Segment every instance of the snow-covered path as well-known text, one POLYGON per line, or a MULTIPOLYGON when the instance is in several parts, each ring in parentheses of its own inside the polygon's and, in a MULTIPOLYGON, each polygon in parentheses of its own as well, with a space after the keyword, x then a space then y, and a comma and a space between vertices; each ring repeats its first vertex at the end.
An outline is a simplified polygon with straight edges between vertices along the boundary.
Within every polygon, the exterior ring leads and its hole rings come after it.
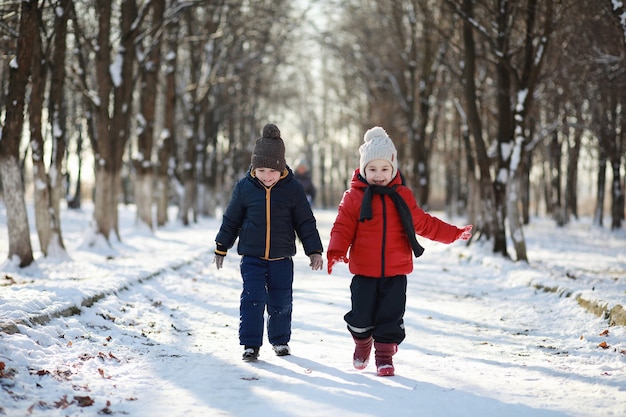
MULTIPOLYGON (((475 292, 471 277, 463 277, 459 266, 428 270, 427 279, 411 281, 406 320, 408 337, 396 357, 397 377, 377 378, 372 367, 361 373, 351 368, 352 343, 341 320, 349 305, 348 278, 301 272, 296 283, 292 357, 278 358, 266 347, 258 364, 243 363, 237 342, 239 278, 234 267, 217 275, 210 266, 195 264, 178 271, 158 276, 144 285, 105 299, 79 317, 55 320, 48 326, 32 329, 27 336, 47 347, 33 371, 46 370, 57 374, 50 378, 37 377, 39 386, 26 395, 32 400, 42 391, 55 390, 57 400, 83 395, 111 403, 90 409, 106 409, 135 416, 270 416, 378 416, 392 409, 394 415, 413 416, 417 410, 429 410, 439 416, 593 416, 626 414, 623 353, 598 352, 599 334, 606 329, 604 322, 593 319, 581 309, 572 309, 570 316, 558 318, 565 323, 585 323, 576 334, 570 331, 572 326, 556 324, 548 294, 535 294, 527 288, 516 289, 496 288, 491 293, 475 292)), ((53 411, 65 416, 64 410, 46 410, 45 416, 53 411)))
MULTIPOLYGON (((224 269, 217 271, 208 255, 176 270, 170 270, 99 301, 80 315, 53 320, 45 326, 21 327, 22 334, 3 336, 0 342, 11 343, 12 354, 0 346, 0 359, 10 357, 8 364, 28 363, 29 376, 21 372, 13 378, 0 378, 2 408, 7 416, 123 415, 160 417, 183 416, 392 416, 485 417, 626 416, 626 339, 623 326, 607 328, 607 322, 584 311, 573 299, 533 290, 527 283, 533 278, 521 268, 499 258, 482 255, 480 262, 469 258, 477 253, 461 245, 448 246, 425 242, 427 253, 416 262, 416 270, 409 278, 408 303, 405 321, 408 336, 395 357, 396 377, 378 378, 372 365, 362 372, 351 368, 352 342, 342 318, 348 308, 350 275, 345 265, 337 266, 332 276, 308 269, 308 259, 301 255, 295 257, 294 314, 291 357, 276 357, 265 344, 258 363, 243 363, 237 337, 240 282, 237 254, 227 256, 224 269), (608 349, 597 347, 604 341, 608 349)), ((325 237, 333 216, 318 216, 325 237)))

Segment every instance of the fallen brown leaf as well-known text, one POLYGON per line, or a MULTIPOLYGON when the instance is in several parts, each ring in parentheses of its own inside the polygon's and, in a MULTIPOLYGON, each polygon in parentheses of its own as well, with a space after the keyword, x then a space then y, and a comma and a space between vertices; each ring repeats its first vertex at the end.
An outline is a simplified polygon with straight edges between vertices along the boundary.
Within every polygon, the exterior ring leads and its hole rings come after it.
POLYGON ((90 398, 92 397, 86 396, 74 396, 74 399, 80 407, 86 407, 91 406, 94 404, 94 400, 90 398))
POLYGON ((56 408, 60 408, 64 409, 68 407, 72 404, 71 403, 70 401, 69 403, 65 394, 60 400, 55 402, 54 404, 56 408))

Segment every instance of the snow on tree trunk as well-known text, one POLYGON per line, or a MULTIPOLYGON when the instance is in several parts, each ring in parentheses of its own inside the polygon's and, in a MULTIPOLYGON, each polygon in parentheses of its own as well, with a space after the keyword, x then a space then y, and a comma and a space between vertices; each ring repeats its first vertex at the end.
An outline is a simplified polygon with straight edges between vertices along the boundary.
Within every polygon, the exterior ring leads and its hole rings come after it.
POLYGON ((194 178, 189 178, 184 181, 184 191, 182 200, 181 205, 180 218, 182 222, 186 226, 190 224, 189 215, 191 212, 192 216, 192 221, 195 221, 195 212, 194 203, 196 196, 196 186, 194 178))
MULTIPOLYGON (((58 172, 60 168, 60 163, 56 153, 58 149, 57 143, 60 129, 58 125, 52 123, 53 142, 51 159, 50 174, 47 173, 44 161, 44 142, 42 132, 42 118, 47 70, 43 60, 38 58, 43 55, 42 48, 42 40, 38 31, 33 37, 34 42, 31 46, 35 57, 32 62, 31 91, 29 105, 29 118, 31 153, 33 166, 34 183, 35 219, 41 250, 45 257, 50 255, 50 249, 53 245, 56 256, 64 253, 63 244, 61 238, 59 217, 60 209, 58 202, 55 207, 53 191, 55 186, 59 188, 58 172), (52 239, 57 239, 53 243, 52 239)), ((56 120, 53 114, 52 120, 56 120)))
POLYGON ((108 241, 109 236, 112 229, 113 222, 111 209, 112 189, 111 191, 112 179, 112 173, 103 167, 99 167, 96 171, 95 182, 94 211, 94 216, 96 229, 96 233, 104 237, 108 241))
POLYGON ((519 168, 512 175, 507 185, 507 206, 508 222, 511 236, 516 254, 516 259, 519 261, 523 261, 528 262, 527 253, 520 212, 519 207, 519 197, 520 183, 519 168))
POLYGON ((5 121, 0 134, 0 178, 2 178, 4 198, 7 211, 7 223, 9 235, 9 259, 18 258, 20 268, 30 265, 34 260, 31 245, 23 184, 19 161, 20 143, 23 131, 26 88, 31 71, 31 65, 33 57, 33 50, 31 46, 35 41, 34 37, 38 33, 38 3, 22 1, 20 5, 20 19, 16 53, 16 58, 9 63, 9 72, 8 89, 3 106, 5 121))
POLYGON ((164 175, 158 175, 156 179, 156 194, 155 198, 156 208, 156 219, 157 227, 163 226, 167 223, 168 219, 168 214, 167 212, 168 208, 169 196, 168 177, 164 175))
POLYGON ((151 173, 142 173, 141 175, 137 174, 135 181, 135 198, 137 205, 137 222, 146 226, 151 230, 153 229, 152 225, 153 221, 152 216, 153 186, 153 177, 151 173))
POLYGON ((33 165, 34 183, 34 200, 35 222, 41 250, 45 257, 48 255, 48 247, 50 242, 52 231, 51 225, 52 225, 50 213, 50 199, 49 186, 43 162, 38 162, 33 165))
MULTIPOLYGON (((32 61, 31 93, 28 108, 30 134, 31 158, 33 166, 35 222, 42 253, 47 256, 52 231, 51 226, 50 196, 49 185, 44 158, 44 143, 42 133, 42 112, 44 97, 46 69, 41 60, 37 58, 32 61)), ((37 30, 33 35, 33 42, 31 46, 33 50, 33 54, 38 57, 42 55, 42 43, 40 34, 37 30)))
POLYGON ((48 174, 50 195, 51 225, 52 230, 51 243, 48 253, 52 251, 65 252, 61 229, 61 202, 65 195, 63 164, 66 153, 67 127, 66 99, 64 95, 66 75, 67 37, 67 26, 70 12, 69 11, 70 0, 60 0, 55 15, 54 29, 55 33, 54 42, 54 53, 50 58, 49 113, 49 127, 52 134, 52 149, 48 174))
POLYGON ((29 265, 34 261, 30 237, 28 220, 24 195, 24 190, 22 182, 19 162, 17 158, 11 155, 2 155, 0 158, 0 178, 2 178, 4 201, 7 213, 7 225, 9 237, 9 250, 8 259, 17 259, 21 268, 29 265))

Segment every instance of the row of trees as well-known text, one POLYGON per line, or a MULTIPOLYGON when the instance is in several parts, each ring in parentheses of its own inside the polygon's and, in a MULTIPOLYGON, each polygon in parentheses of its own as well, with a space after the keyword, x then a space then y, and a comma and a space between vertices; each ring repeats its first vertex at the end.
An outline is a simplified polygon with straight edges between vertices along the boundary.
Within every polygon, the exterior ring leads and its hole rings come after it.
MULTIPOLYGON (((533 186, 541 185, 546 208, 561 225, 578 214, 577 194, 581 153, 586 151, 598 161, 596 224, 602 224, 607 166, 612 167, 611 228, 622 228, 624 209, 622 165, 624 161, 625 37, 620 16, 625 10, 610 0, 405 0, 389 1, 359 0, 294 2, 287 0, 13 0, 0 3, 0 41, 5 52, 0 66, 2 133, 0 140, 0 171, 9 229, 9 256, 25 266, 33 261, 26 209, 26 183, 32 184, 37 232, 44 256, 64 249, 60 218, 64 198, 72 208, 81 206, 82 160, 93 160, 95 237, 118 238, 117 205, 127 190, 132 190, 139 221, 155 228, 167 223, 167 207, 174 197, 179 206, 179 217, 186 225, 200 215, 211 215, 227 200, 232 182, 248 169, 253 142, 263 124, 269 120, 302 136, 302 150, 314 167, 322 206, 335 206, 358 159, 357 147, 364 130, 376 124, 384 126, 398 144, 402 169, 423 207, 429 207, 438 174, 444 176, 447 206, 465 208, 480 237, 493 241, 493 250, 507 257, 507 235, 515 245, 516 259, 527 260, 522 225, 530 220, 533 186), (23 168, 32 165, 32 176, 23 168)), ((297 149, 294 139, 286 137, 288 151, 297 149)))
MULTIPOLYGON (((181 219, 187 224, 203 203, 215 201, 210 195, 219 181, 216 172, 224 166, 235 166, 220 174, 226 177, 239 170, 236 161, 246 159, 247 144, 257 133, 259 120, 267 117, 273 71, 284 60, 282 47, 291 28, 287 18, 290 12, 289 1, 229 1, 128 0, 116 1, 35 0, 3 2, 0 8, 3 17, 2 38, 7 50, 0 74, 3 89, 2 112, 4 119, 0 144, 0 169, 7 212, 9 236, 9 258, 18 257, 21 266, 29 265, 33 259, 26 215, 21 146, 27 142, 32 160, 36 225, 43 255, 64 248, 60 224, 60 204, 64 194, 64 175, 79 176, 67 163, 68 145, 74 140, 80 162, 83 137, 88 138, 95 168, 94 207, 96 238, 119 238, 117 211, 124 169, 131 169, 139 220, 153 227, 152 204, 156 201, 156 225, 163 225, 167 220, 167 205, 173 184, 181 197, 181 219), (218 143, 220 133, 233 139, 218 143), (216 162, 219 146, 222 164, 216 162)), ((70 206, 80 206, 80 180, 70 206)))
POLYGON ((624 182, 623 169, 626 119, 623 114, 625 99, 624 8, 621 2, 574 0, 461 0, 429 1, 415 0, 384 2, 355 0, 342 2, 345 12, 336 23, 339 28, 328 45, 345 65, 344 73, 357 83, 351 91, 365 91, 368 113, 365 120, 388 125, 396 137, 404 138, 404 160, 409 161, 410 176, 420 203, 428 207, 431 189, 432 160, 444 161, 451 197, 458 189, 465 189, 470 216, 483 236, 493 240, 494 251, 507 256, 507 235, 514 244, 516 259, 527 260, 522 224, 529 222, 532 173, 538 171, 544 183, 546 205, 560 225, 578 214, 578 169, 582 147, 585 143, 598 164, 597 199, 593 222, 602 225, 607 166, 612 167, 611 200, 611 228, 621 228, 624 216, 624 182), (434 159, 434 154, 443 152, 443 158, 434 159), (468 181, 454 184, 460 176, 468 181))

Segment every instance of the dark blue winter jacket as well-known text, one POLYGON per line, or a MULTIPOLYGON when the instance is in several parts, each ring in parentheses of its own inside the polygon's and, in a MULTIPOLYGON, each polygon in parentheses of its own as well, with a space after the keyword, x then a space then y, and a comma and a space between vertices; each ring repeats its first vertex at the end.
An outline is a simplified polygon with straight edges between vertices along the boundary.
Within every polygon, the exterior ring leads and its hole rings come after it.
POLYGON ((237 249, 239 254, 267 259, 290 257, 296 254, 296 234, 302 243, 306 256, 315 253, 322 253, 323 249, 315 218, 302 187, 294 177, 291 169, 287 167, 276 184, 269 188, 265 187, 254 175, 251 170, 235 185, 230 201, 223 217, 223 222, 215 240, 218 248, 229 249, 234 245, 236 239, 239 238, 237 249))

